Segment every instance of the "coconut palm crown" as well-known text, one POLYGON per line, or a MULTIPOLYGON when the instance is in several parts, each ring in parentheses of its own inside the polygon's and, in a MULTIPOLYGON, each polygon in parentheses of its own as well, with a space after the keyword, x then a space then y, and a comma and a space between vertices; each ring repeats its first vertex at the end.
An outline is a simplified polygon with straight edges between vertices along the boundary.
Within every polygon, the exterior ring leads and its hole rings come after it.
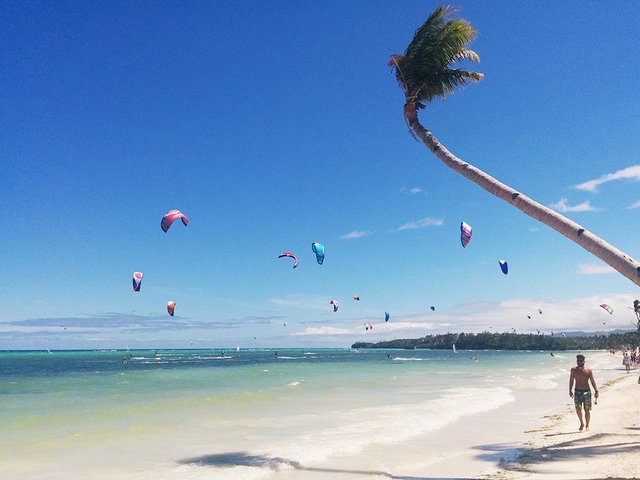
POLYGON ((450 67, 456 62, 465 60, 479 63, 480 57, 473 51, 466 48, 476 37, 476 31, 467 20, 456 18, 449 18, 456 10, 447 4, 438 7, 415 33, 413 39, 403 55, 391 55, 389 65, 395 69, 397 79, 407 98, 415 99, 417 108, 420 109, 437 97, 443 98, 448 94, 453 94, 457 88, 464 86, 469 82, 478 82, 485 76, 479 73, 450 67))
POLYGON ((419 122, 418 111, 437 98, 443 98, 470 82, 479 82, 485 75, 452 67, 460 61, 480 62, 479 55, 467 48, 476 37, 476 32, 469 22, 460 18, 453 18, 454 8, 441 4, 415 33, 403 55, 392 55, 388 63, 395 71, 396 78, 405 95, 404 116, 411 132, 418 138, 448 167, 494 195, 555 230, 596 256, 636 284, 640 286, 640 263, 564 216, 528 197, 454 155, 427 129, 419 122))

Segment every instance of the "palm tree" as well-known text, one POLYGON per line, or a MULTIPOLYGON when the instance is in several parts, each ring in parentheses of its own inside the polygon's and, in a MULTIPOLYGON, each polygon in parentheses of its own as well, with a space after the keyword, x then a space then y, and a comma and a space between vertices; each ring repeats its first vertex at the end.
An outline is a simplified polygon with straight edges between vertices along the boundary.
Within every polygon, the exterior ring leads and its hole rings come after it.
POLYGON ((418 111, 436 98, 443 98, 470 82, 478 82, 485 76, 480 73, 454 68, 453 64, 460 61, 480 62, 479 55, 466 47, 476 38, 476 32, 469 22, 461 18, 453 18, 454 10, 451 6, 441 5, 431 14, 423 25, 418 29, 403 55, 391 55, 389 65, 395 70, 396 78, 405 94, 404 117, 413 135, 421 139, 434 155, 448 167, 530 216, 559 232, 599 258, 636 284, 640 286, 640 263, 571 220, 549 208, 540 204, 452 154, 434 135, 419 122, 418 111))

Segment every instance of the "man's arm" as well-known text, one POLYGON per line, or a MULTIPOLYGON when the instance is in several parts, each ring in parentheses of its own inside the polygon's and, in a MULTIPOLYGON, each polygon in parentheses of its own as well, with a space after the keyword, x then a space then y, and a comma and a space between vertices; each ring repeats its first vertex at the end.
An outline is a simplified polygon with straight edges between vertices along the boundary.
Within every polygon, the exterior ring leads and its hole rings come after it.
POLYGON ((574 369, 572 368, 570 373, 569 388, 569 395, 572 399, 573 397, 573 384, 575 380, 575 378, 574 369))
POLYGON ((594 394, 597 399, 599 395, 599 392, 595 381, 594 376, 592 371, 590 371, 589 378, 594 389, 594 394))

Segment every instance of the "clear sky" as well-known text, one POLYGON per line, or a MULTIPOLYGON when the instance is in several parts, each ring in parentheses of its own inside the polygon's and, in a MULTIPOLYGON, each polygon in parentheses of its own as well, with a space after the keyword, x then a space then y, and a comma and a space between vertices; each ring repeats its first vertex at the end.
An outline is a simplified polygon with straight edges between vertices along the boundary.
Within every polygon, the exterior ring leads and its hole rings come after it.
MULTIPOLYGON (((629 307, 640 294, 638 287, 572 242, 446 168, 408 132, 402 115, 403 95, 386 63, 391 54, 402 53, 415 31, 439 3, 422 0, 348 1, 113 1, 107 2, 6 0, 0 6, 0 202, 5 212, 0 242, 0 349, 97 348, 349 346, 354 342, 418 337, 444 332, 604 330, 631 329, 635 316, 629 307), (170 209, 179 209, 191 219, 187 228, 176 222, 166 234, 160 228, 161 217, 170 209), (468 248, 460 247, 460 221, 472 224, 474 235, 468 248), (310 248, 313 241, 325 244, 326 258, 321 267, 310 248), (140 293, 132 292, 132 272, 145 273, 140 293), (299 268, 278 255, 286 250, 298 254, 299 268), (165 312, 168 300, 177 301, 174 318, 165 312), (509 275, 500 273, 499 259, 508 260, 509 275), (615 308, 612 316, 598 306, 603 302, 615 308), (328 302, 333 298, 340 303, 336 313, 328 302)), ((480 33, 471 47, 483 60, 469 67, 486 74, 484 80, 421 112, 421 121, 456 155, 543 204, 555 208, 636 259, 640 256, 640 57, 637 53, 640 7, 635 2, 463 0, 455 4, 480 33)))

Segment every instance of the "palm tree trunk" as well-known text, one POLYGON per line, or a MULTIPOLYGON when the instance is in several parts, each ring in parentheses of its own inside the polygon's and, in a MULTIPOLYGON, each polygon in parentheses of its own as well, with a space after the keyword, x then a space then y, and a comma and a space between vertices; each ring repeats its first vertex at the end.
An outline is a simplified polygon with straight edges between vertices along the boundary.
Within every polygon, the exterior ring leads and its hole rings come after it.
POLYGON ((433 153, 439 159, 448 167, 475 183, 492 194, 517 208, 526 214, 550 227, 579 245, 589 252, 596 256, 640 287, 640 263, 600 238, 585 229, 578 224, 553 210, 537 202, 494 178, 477 168, 461 160, 446 149, 431 132, 421 125, 418 118, 415 100, 409 97, 404 106, 404 116, 411 131, 420 138, 423 142, 433 153))

